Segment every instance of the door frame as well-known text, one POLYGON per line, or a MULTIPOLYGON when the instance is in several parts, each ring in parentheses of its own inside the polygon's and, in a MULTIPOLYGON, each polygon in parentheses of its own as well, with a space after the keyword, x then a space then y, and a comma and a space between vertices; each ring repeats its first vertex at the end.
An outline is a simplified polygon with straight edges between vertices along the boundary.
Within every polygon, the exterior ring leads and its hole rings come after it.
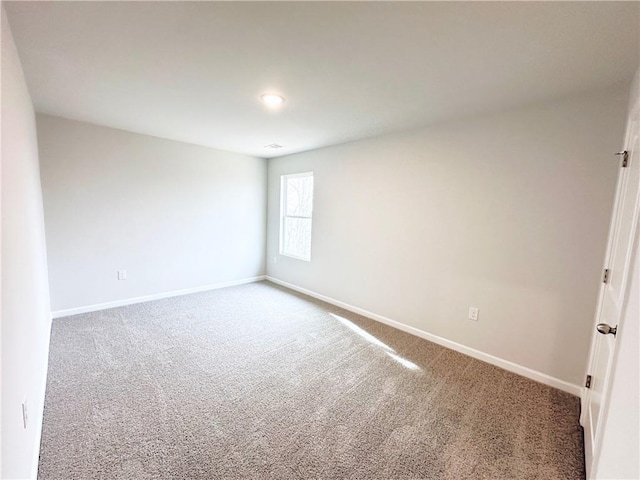
MULTIPOLYGON (((596 470, 600 454, 602 439, 611 393, 612 378, 611 374, 618 360, 618 349, 614 346, 612 357, 607 368, 606 381, 603 391, 604 393, 598 415, 598 428, 595 433, 593 445, 589 434, 584 436, 586 478, 591 479, 596 470)), ((635 198, 634 215, 632 219, 630 244, 632 245, 625 259, 623 276, 625 280, 622 287, 622 294, 623 302, 617 326, 620 330, 623 325, 623 315, 628 300, 629 292, 630 275, 634 253, 634 249, 639 231, 640 194, 640 188, 635 198)), ((619 218, 620 201, 622 193, 629 181, 624 168, 620 167, 617 182, 610 224, 603 270, 608 268, 615 239, 613 233, 619 218)), ((595 312, 589 355, 586 367, 585 378, 593 371, 593 365, 596 360, 596 343, 599 337, 595 327, 599 321, 606 288, 606 284, 602 283, 599 290, 598 300, 595 312)), ((631 160, 631 151, 634 132, 634 127, 640 129, 640 97, 635 96, 628 115, 624 141, 624 150, 629 150, 629 160, 631 160)), ((584 386, 581 392, 581 404, 580 423, 584 428, 587 421, 587 406, 591 396, 591 390, 584 386)))

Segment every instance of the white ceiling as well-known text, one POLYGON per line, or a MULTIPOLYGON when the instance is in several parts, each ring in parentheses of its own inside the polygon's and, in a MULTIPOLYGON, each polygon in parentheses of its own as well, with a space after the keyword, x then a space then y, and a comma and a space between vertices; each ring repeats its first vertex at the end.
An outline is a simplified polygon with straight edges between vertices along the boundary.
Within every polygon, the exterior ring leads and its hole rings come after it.
POLYGON ((36 108, 39 112, 264 157, 277 156, 464 116, 504 109, 540 100, 629 81, 638 65, 640 2, 401 2, 224 2, 4 2, 36 108), (265 92, 281 93, 287 100, 277 112, 260 104, 259 95, 265 92), (277 142, 286 148, 271 151, 263 146, 277 142))

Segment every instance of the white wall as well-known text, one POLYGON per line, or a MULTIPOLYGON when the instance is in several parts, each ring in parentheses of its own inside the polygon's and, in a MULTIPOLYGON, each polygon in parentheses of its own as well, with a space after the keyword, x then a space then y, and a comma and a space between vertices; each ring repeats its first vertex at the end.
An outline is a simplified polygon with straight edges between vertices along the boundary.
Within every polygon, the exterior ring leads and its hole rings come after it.
POLYGON ((619 159, 613 156, 622 143, 628 90, 627 86, 500 113, 269 160, 268 275, 346 303, 576 385, 582 383, 603 260, 619 159), (278 255, 280 175, 313 170, 315 182, 312 259, 310 263, 278 255), (479 323, 467 320, 469 306, 480 307, 479 323))
POLYGON ((264 274, 266 211, 266 160, 262 159, 49 116, 38 115, 38 134, 41 163, 52 308, 56 311, 244 279, 264 274), (117 270, 127 270, 128 280, 117 281, 117 270))
POLYGON ((1 378, 2 418, 1 437, 2 479, 35 478, 40 437, 50 329, 50 314, 42 198, 39 172, 35 114, 3 6, 2 8, 1 56, 2 88, 1 206, 2 284, 1 322, 2 338, 2 374, 1 378), (21 404, 26 396, 30 418, 27 428, 23 429, 21 404))

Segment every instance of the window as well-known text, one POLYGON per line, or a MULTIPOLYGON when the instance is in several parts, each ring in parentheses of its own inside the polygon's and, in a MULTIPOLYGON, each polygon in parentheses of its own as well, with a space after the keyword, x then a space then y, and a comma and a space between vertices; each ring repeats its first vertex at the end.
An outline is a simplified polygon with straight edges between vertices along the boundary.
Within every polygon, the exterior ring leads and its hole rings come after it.
POLYGON ((281 219, 280 242, 280 254, 303 260, 310 261, 311 255, 311 241, 313 194, 313 172, 285 175, 281 176, 281 219))

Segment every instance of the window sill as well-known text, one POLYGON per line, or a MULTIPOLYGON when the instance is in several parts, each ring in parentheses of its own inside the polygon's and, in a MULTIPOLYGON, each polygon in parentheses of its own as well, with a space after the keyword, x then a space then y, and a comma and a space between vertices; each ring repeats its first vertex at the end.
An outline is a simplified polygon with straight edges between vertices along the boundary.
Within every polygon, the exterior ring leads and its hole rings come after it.
POLYGON ((280 253, 281 256, 292 258, 298 260, 309 262, 311 261, 310 256, 309 258, 293 255, 292 254, 280 253))

